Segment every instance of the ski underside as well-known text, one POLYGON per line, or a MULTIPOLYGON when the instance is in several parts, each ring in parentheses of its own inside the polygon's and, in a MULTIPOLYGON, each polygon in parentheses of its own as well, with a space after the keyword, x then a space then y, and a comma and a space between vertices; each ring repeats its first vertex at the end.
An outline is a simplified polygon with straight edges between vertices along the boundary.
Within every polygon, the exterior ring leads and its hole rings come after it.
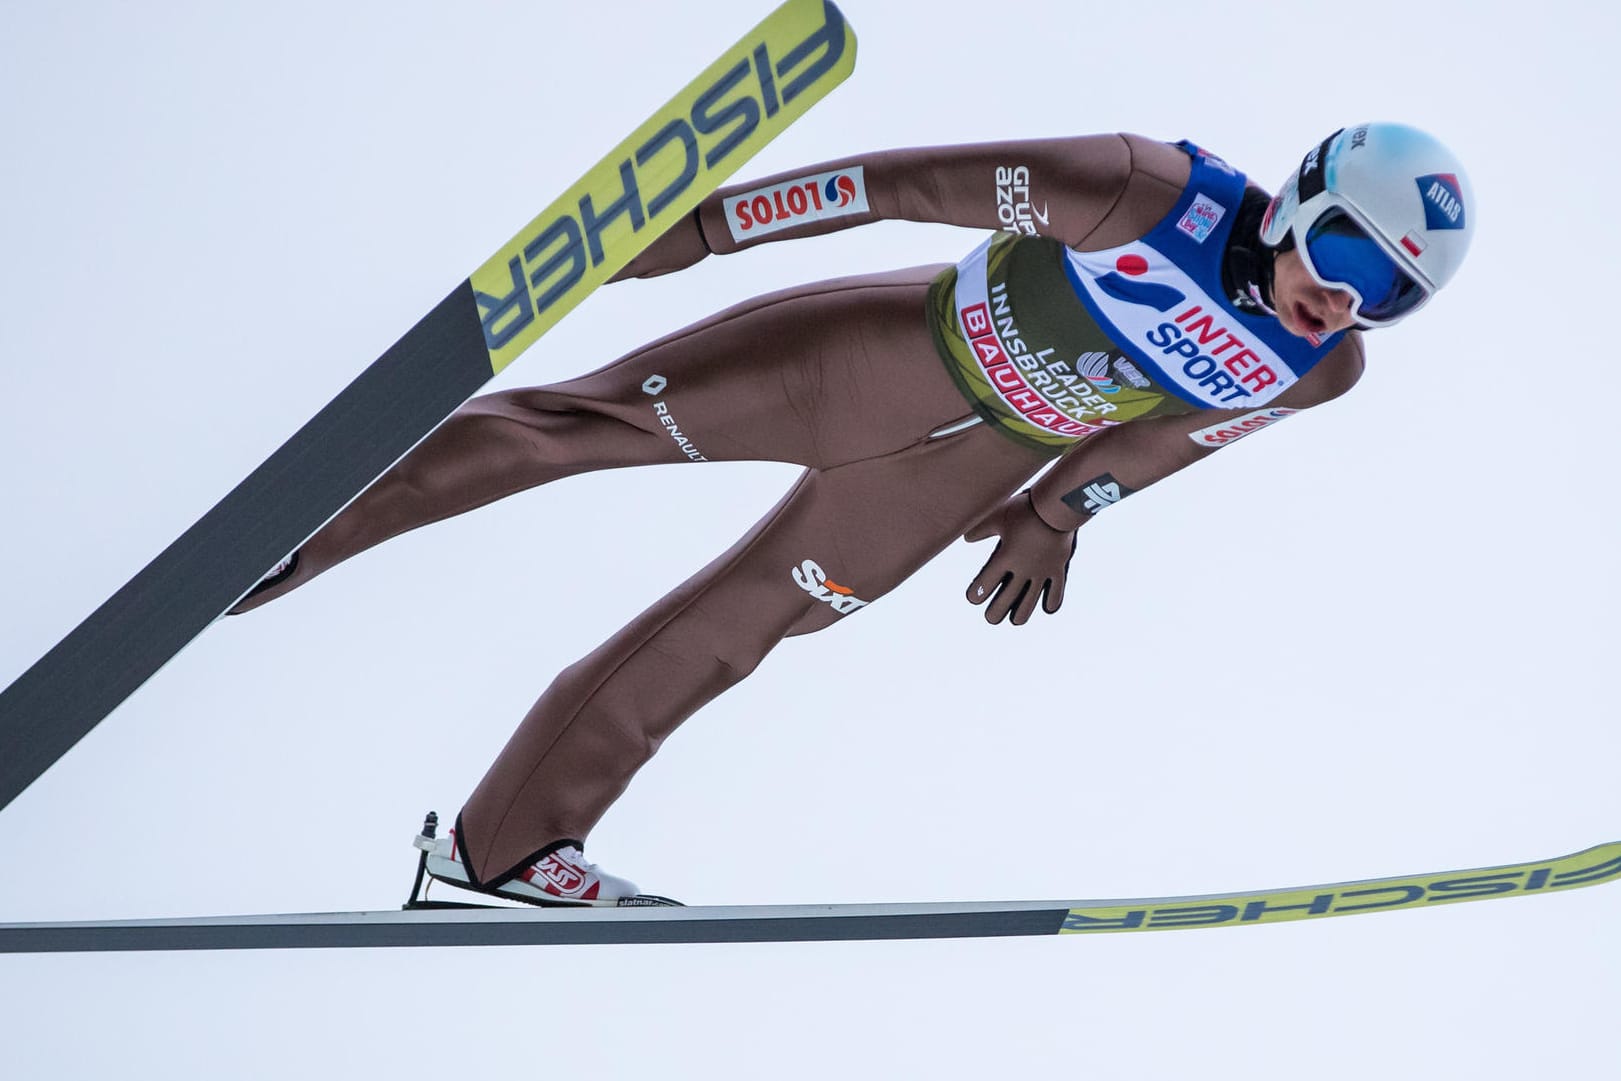
MULTIPOLYGON (((852 72, 857 49, 853 32, 832 0, 786 0, 461 283, 265 462, 0 695, 0 809, 8 804, 251 588, 598 286, 603 284, 852 72)), ((619 92, 634 84, 633 73, 603 72, 603 85, 619 92)))
POLYGON ((1612 842, 1557 859, 1495 867, 1242 893, 1167 898, 1055 901, 675 907, 652 905, 566 908, 438 907, 385 911, 84 922, 0 924, 0 953, 577 944, 764 942, 953 938, 1059 934, 1079 935, 1238 926, 1435 907, 1471 901, 1557 892, 1609 882, 1621 876, 1621 842, 1612 842))

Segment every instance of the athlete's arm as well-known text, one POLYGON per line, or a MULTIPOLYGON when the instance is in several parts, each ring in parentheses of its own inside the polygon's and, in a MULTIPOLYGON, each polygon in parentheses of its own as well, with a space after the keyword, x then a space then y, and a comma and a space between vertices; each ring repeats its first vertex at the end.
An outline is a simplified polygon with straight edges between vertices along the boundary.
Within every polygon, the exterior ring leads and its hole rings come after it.
POLYGON ((882 220, 909 220, 1049 236, 1080 247, 1116 207, 1139 197, 1173 199, 1187 174, 1187 156, 1163 144, 1135 135, 1105 134, 1062 138, 888 150, 823 163, 720 189, 664 234, 617 277, 646 277, 683 269, 710 253, 727 254, 770 241, 812 236, 882 220))
MULTIPOLYGON (((985 618, 994 624, 1011 615, 1014 625, 1024 624, 1033 614, 1038 601, 1050 615, 1059 609, 1076 531, 1109 505, 1208 456, 1255 425, 1238 423, 1254 410, 1200 410, 1190 414, 1137 420, 1105 430, 1075 446, 1028 490, 1013 496, 964 535, 970 541, 998 536, 997 548, 968 588, 968 601, 986 605, 985 618)), ((1343 394, 1362 374, 1364 353, 1359 333, 1351 333, 1301 380, 1260 410, 1303 410, 1343 394)))
MULTIPOLYGON (((1258 410, 1199 410, 1185 415, 1148 418, 1113 427, 1078 445, 1057 462, 1031 489, 1033 508, 1048 525, 1060 529, 1077 529, 1105 506, 1213 454, 1230 439, 1203 437, 1197 433, 1222 427, 1258 410), (1104 501, 1093 500, 1093 509, 1088 509, 1088 488, 1106 476, 1119 486, 1121 495, 1104 501)), ((1364 356, 1360 333, 1353 332, 1294 385, 1262 407, 1262 411, 1280 409, 1304 410, 1344 394, 1361 376, 1364 356)))

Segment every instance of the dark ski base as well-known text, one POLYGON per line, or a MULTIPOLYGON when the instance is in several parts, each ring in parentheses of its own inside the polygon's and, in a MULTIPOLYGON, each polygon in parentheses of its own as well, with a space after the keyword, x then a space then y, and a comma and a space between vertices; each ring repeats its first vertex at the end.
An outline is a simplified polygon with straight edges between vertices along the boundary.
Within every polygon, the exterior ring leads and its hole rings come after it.
MULTIPOLYGON (((1449 906, 1476 901, 1549 894, 1612 882, 1621 877, 1621 842, 1612 842, 1560 858, 1467 871, 1451 871, 1240 893, 1141 899, 732 907, 492 908, 438 905, 399 912, 364 912, 102 922, 0 924, 0 953, 379 947, 831 941, 1096 934, 1242 926, 1449 906)), ((1546 903, 1539 911, 1561 919, 1560 910, 1546 903)))
POLYGON ((465 281, 256 470, 0 695, 0 807, 4 807, 245 593, 267 571, 307 539, 493 376, 472 287, 465 281))
POLYGON ((450 946, 760 942, 878 940, 1056 934, 1069 910, 1059 905, 1023 909, 988 906, 979 911, 950 906, 829 906, 722 908, 642 907, 517 909, 493 908, 419 909, 411 911, 239 917, 216 920, 166 920, 87 924, 0 925, 0 953, 450 946))

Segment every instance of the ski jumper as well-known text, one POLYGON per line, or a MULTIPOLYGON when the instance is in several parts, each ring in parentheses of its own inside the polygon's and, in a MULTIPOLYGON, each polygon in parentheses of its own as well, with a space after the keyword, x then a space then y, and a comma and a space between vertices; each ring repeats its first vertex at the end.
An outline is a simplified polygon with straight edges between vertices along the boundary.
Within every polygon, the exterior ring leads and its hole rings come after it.
POLYGON ((892 218, 941 222, 997 231, 964 262, 826 281, 770 294, 729 308, 573 381, 474 398, 301 549, 292 571, 239 606, 243 611, 302 584, 343 559, 394 535, 548 481, 592 470, 654 463, 759 460, 799 463, 806 470, 774 509, 731 548, 588 655, 560 673, 529 712, 463 808, 457 833, 471 874, 494 885, 564 843, 582 841, 635 774, 682 721, 751 671, 782 638, 823 629, 885 595, 958 537, 1004 505, 1004 542, 1016 531, 1065 544, 1092 514, 1250 431, 1345 391, 1362 371, 1358 334, 1315 343, 1293 337, 1261 309, 1242 310, 1223 280, 1223 255, 1247 205, 1244 177, 1198 150, 1123 134, 890 151, 820 165, 715 193, 620 276, 668 274, 713 254, 892 218), (1054 463, 1024 497, 1010 498, 1049 461, 1054 463))

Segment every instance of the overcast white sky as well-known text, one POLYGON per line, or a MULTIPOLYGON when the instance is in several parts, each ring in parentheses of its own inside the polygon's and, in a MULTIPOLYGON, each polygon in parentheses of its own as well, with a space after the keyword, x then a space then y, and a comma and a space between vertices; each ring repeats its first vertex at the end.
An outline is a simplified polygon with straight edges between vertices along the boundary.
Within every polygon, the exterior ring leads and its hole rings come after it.
MULTIPOLYGON (((1454 287, 1412 324, 1370 337, 1369 373, 1351 394, 1138 495, 1083 532, 1066 612, 1019 629, 988 627, 960 595, 986 552, 959 544, 860 618, 787 646, 674 737, 591 838, 593 857, 651 890, 702 903, 1118 897, 1282 886, 1551 857, 1621 836, 1613 679, 1618 580, 1611 296, 1621 224, 1610 203, 1619 16, 1602 4, 1119 4, 847 1, 862 53, 854 77, 745 170, 744 177, 878 147, 1118 130, 1201 141, 1271 188, 1323 134, 1358 119, 1402 119, 1442 134, 1468 162, 1477 196, 1476 248, 1454 287), (1090 707, 1037 715, 986 696, 975 678, 1020 656, 1090 707)), ((770 7, 769 0, 583 4, 352 2, 0 5, 0 685, 15 677, 208 508, 484 258, 770 7)), ((1614 886, 1534 899, 1219 933, 963 942, 0 958, 7 1077, 273 1078, 503 1070, 590 1077, 1063 1076, 1150 1078, 1556 1076, 1615 1062, 1608 1032, 1621 1002, 1620 892, 1614 886)), ((792 481, 784 466, 717 465, 582 477, 400 539, 257 615, 213 628, 1 815, 0 921, 391 907, 406 895, 422 811, 453 812, 548 679, 734 540, 792 481)), ((542 383, 580 372, 733 301, 781 284, 961 257, 979 238, 951 228, 886 223, 599 291, 496 384, 542 383)))

